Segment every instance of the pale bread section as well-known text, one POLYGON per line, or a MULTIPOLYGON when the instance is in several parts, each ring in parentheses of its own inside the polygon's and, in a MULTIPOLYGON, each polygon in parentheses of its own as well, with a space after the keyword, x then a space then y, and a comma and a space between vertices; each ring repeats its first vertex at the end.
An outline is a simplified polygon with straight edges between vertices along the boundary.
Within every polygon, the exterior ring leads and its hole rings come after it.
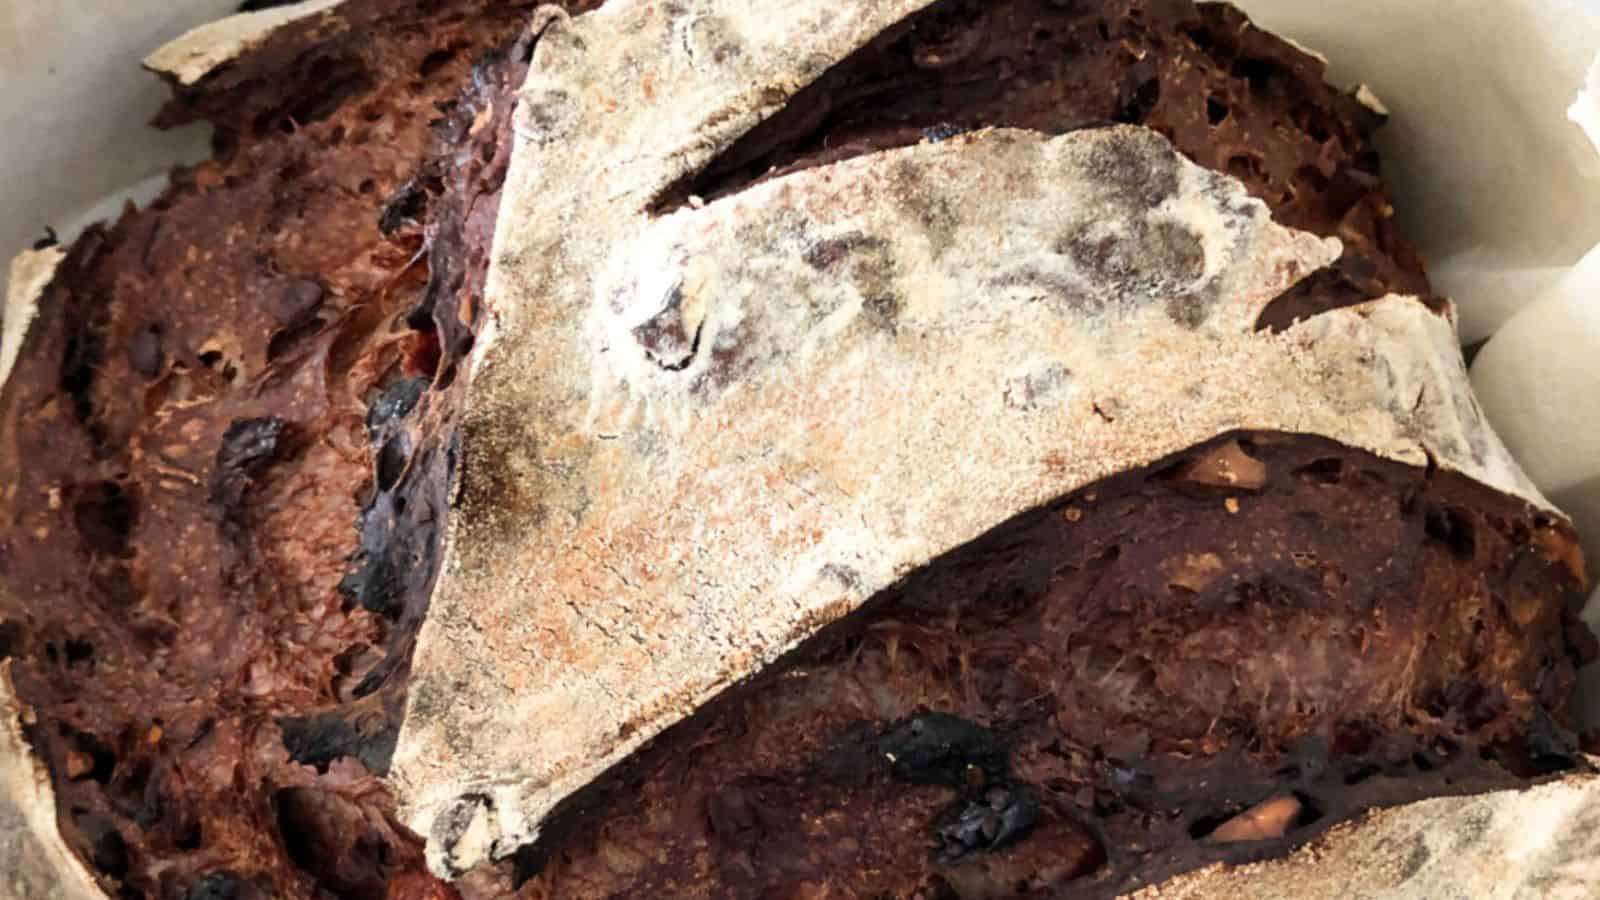
POLYGON ((345 0, 302 0, 302 2, 234 15, 193 29, 154 51, 143 60, 146 68, 172 76, 181 85, 193 85, 220 66, 248 51, 277 29, 292 22, 329 11, 345 0))

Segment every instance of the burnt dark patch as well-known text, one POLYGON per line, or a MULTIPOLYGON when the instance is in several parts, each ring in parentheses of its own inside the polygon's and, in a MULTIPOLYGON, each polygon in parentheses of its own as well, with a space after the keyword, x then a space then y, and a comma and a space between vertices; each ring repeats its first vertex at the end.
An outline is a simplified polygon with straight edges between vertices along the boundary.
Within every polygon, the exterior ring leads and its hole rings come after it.
POLYGON ((399 380, 379 394, 370 407, 366 420, 366 425, 369 431, 375 434, 378 430, 392 421, 402 419, 410 414, 428 389, 429 381, 425 378, 412 378, 399 380))
POLYGON ((422 219, 428 207, 429 195, 421 178, 412 178, 403 183, 387 200, 378 219, 378 227, 384 236, 392 236, 408 225, 414 225, 422 219))
POLYGON ((923 139, 930 143, 937 144, 964 133, 968 130, 945 122, 922 128, 921 133, 923 139))
POLYGON ((944 813, 933 830, 938 846, 935 852, 939 861, 946 865, 959 864, 975 854, 1000 851, 1026 838, 1033 830, 1038 820, 1040 808, 1039 798, 1032 788, 1024 784, 1009 782, 987 787, 977 796, 959 802, 944 813))
POLYGON ((986 778, 997 779, 1006 773, 1008 750, 1002 739, 990 729, 956 716, 943 713, 925 713, 905 719, 890 726, 877 741, 877 752, 887 761, 892 778, 912 784, 934 784, 963 789, 968 785, 969 770, 978 769, 986 778))
POLYGON ((407 504, 403 497, 392 492, 379 493, 362 517, 360 525, 361 545, 356 555, 354 569, 339 583, 341 592, 371 612, 397 617, 401 610, 401 601, 412 584, 429 576, 433 557, 435 530, 431 522, 418 522, 408 514, 407 504))
POLYGON ((379 709, 334 709, 310 716, 282 718, 278 720, 284 745, 294 761, 313 766, 320 772, 326 772, 333 761, 342 757, 355 757, 371 772, 382 774, 388 771, 398 736, 398 723, 390 721, 379 709))
POLYGON ((210 483, 210 502, 221 510, 226 519, 237 515, 251 486, 278 458, 285 445, 288 429, 287 423, 278 417, 257 417, 233 421, 225 432, 216 453, 210 483))
POLYGON ((382 443, 378 451, 376 462, 376 484, 379 491, 387 492, 396 487, 411 460, 409 437, 400 432, 382 443))

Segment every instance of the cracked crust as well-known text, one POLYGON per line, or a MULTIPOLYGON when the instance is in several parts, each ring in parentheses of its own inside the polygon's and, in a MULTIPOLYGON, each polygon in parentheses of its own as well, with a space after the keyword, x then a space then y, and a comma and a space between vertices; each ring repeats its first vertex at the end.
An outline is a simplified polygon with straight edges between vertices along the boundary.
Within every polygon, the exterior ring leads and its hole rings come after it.
POLYGON ((660 192, 719 152, 828 66, 922 3, 888 3, 850 10, 815 2, 770 9, 700 1, 675 18, 652 6, 618 3, 576 20, 548 15, 516 121, 517 142, 487 290, 495 321, 478 345, 460 503, 432 613, 423 627, 394 773, 407 823, 428 837, 430 865, 439 873, 461 872, 530 840, 555 804, 658 732, 930 558, 1064 492, 1242 426, 1322 435, 1414 466, 1435 463, 1546 507, 1483 421, 1470 397, 1450 321, 1398 297, 1327 314, 1273 336, 1251 329, 1266 303, 1339 254, 1339 243, 1278 227, 1236 181, 1187 164, 1160 138, 1136 128, 1077 132, 1056 138, 999 130, 864 157, 770 181, 706 206, 652 220, 647 211, 660 192))

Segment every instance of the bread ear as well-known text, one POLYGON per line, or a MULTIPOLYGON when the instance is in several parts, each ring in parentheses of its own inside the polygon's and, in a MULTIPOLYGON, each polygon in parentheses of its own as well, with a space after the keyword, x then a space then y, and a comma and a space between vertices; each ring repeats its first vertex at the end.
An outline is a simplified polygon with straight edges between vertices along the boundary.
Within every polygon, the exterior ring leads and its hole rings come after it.
POLYGON ((19 355, 30 326, 37 313, 37 306, 57 268, 65 257, 65 251, 56 245, 36 250, 25 251, 11 262, 3 316, 0 320, 0 390, 3 390, 19 355))
MULTIPOLYGON (((342 4, 346 0, 303 0, 299 2, 260 4, 259 8, 226 17, 190 30, 152 52, 143 61, 145 68, 167 77, 180 86, 187 87, 195 85, 223 65, 249 52, 273 32, 287 24, 321 14, 342 4)), ((337 24, 335 16, 328 20, 337 24)))

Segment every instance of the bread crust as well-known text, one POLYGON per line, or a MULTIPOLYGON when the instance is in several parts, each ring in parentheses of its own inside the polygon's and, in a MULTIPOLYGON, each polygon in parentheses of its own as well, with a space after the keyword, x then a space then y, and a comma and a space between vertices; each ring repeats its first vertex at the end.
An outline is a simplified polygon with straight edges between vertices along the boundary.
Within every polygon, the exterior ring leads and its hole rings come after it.
POLYGON ((394 772, 406 823, 427 837, 435 873, 458 873, 532 840, 549 809, 642 743, 924 562, 1053 497, 1241 426, 1316 434, 1417 466, 1437 464, 1548 509, 1475 409, 1449 318, 1394 296, 1314 318, 1277 336, 1252 330, 1262 307, 1338 254, 1339 243, 1277 226, 1236 180, 1192 166, 1152 132, 1123 127, 1049 137, 999 130, 893 150, 765 182, 706 206, 654 217, 652 200, 751 128, 823 70, 923 3, 754 5, 699 1, 671 16, 652 4, 613 4, 576 20, 548 12, 516 119, 517 139, 487 287, 492 322, 480 336, 464 433, 465 464, 445 562, 421 637, 394 772), (839 240, 859 246, 820 266, 839 240))

